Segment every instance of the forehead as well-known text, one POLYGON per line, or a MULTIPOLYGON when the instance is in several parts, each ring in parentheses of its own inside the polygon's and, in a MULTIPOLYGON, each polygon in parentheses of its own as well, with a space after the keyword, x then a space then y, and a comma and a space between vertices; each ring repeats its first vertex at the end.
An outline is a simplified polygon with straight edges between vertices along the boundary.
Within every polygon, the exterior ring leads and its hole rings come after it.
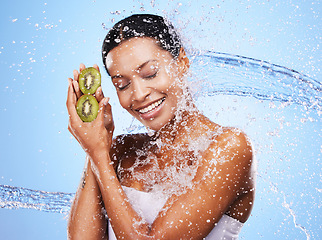
POLYGON ((137 38, 132 38, 123 42, 118 46, 111 50, 108 54, 106 60, 106 65, 109 72, 112 73, 116 71, 119 73, 127 70, 133 70, 139 67, 143 63, 147 61, 154 60, 161 62, 168 61, 172 59, 172 55, 167 51, 163 49, 157 45, 156 40, 149 38, 144 38, 141 37, 137 38))

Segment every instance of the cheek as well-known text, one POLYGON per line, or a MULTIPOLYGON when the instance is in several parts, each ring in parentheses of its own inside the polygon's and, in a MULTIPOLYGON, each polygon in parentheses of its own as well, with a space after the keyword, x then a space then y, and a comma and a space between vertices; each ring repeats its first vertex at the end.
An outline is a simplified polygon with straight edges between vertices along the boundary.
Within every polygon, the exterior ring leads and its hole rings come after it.
POLYGON ((157 84, 156 87, 163 92, 167 92, 172 90, 174 86, 176 81, 177 81, 175 77, 171 74, 169 74, 165 72, 163 72, 157 80, 157 84))
POLYGON ((162 88, 163 91, 168 93, 169 94, 177 96, 181 96, 182 94, 182 83, 178 77, 173 74, 172 76, 166 76, 164 80, 160 81, 160 89, 162 88))
POLYGON ((130 96, 129 98, 130 94, 124 94, 119 92, 117 95, 118 95, 118 98, 121 106, 125 109, 131 108, 130 107, 131 103, 130 96))

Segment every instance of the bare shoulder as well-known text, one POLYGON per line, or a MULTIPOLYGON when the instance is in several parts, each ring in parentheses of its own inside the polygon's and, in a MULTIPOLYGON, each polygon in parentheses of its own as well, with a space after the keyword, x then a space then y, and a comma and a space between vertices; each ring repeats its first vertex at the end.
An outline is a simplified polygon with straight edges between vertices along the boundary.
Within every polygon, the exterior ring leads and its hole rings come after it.
POLYGON ((223 190, 222 196, 231 196, 231 201, 227 206, 227 207, 233 204, 236 199, 236 195, 241 196, 254 187, 253 180, 253 153, 251 141, 244 132, 236 128, 226 127, 222 127, 217 125, 211 133, 210 140, 207 149, 203 152, 199 169, 199 173, 195 180, 198 183, 202 182, 204 184, 198 186, 203 186, 205 191, 207 189, 211 191, 216 192, 223 190), (222 186, 219 190, 218 186, 222 186))
POLYGON ((241 130, 237 128, 233 127, 227 127, 219 125, 213 122, 209 119, 203 116, 200 124, 204 126, 199 129, 202 131, 206 131, 208 132, 208 136, 212 142, 211 146, 220 146, 227 145, 226 147, 238 148, 242 148, 246 149, 251 150, 251 142, 247 135, 241 130))
POLYGON ((217 125, 211 137, 211 141, 207 149, 204 153, 203 158, 207 163, 216 164, 217 167, 221 166, 228 167, 231 169, 238 169, 246 174, 246 172, 250 171, 253 159, 253 153, 251 141, 245 133, 239 129, 230 127, 223 127, 217 125))
POLYGON ((136 134, 125 134, 119 135, 115 137, 113 142, 116 147, 120 147, 120 145, 126 145, 127 147, 131 147, 132 145, 136 145, 136 147, 139 143, 139 145, 146 141, 148 137, 148 135, 144 133, 140 133, 136 134))
POLYGON ((113 140, 112 146, 113 152, 121 154, 126 152, 130 152, 133 150, 139 149, 143 147, 146 142, 148 138, 148 135, 143 133, 138 133, 140 134, 125 134, 116 136, 113 140))
POLYGON ((116 162, 115 167, 117 165, 119 160, 125 156, 129 156, 134 154, 137 149, 141 149, 144 148, 145 143, 147 142, 148 136, 148 135, 143 133, 141 134, 125 134, 116 136, 113 140, 111 147, 110 154, 111 159, 115 164, 116 162))
POLYGON ((242 150, 249 151, 251 151, 252 147, 251 146, 251 142, 247 135, 242 131, 240 129, 229 127, 221 127, 221 130, 220 130, 218 135, 214 138, 214 143, 217 145, 221 146, 225 146, 226 148, 242 150))

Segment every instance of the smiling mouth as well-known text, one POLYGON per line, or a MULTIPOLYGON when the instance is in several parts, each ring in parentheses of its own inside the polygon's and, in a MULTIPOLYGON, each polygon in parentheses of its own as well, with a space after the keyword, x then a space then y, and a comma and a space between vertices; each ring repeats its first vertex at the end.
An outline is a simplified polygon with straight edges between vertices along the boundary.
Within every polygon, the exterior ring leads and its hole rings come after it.
POLYGON ((155 102, 148 106, 144 108, 137 110, 139 113, 144 114, 148 113, 148 112, 152 111, 156 108, 162 104, 165 99, 166 98, 163 98, 159 100, 160 101, 155 102))

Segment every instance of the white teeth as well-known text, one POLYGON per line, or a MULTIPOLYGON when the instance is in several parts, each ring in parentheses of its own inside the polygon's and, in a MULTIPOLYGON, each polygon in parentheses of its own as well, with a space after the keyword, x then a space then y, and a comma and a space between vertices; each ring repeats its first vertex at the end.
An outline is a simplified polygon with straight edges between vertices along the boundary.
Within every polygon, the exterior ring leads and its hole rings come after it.
POLYGON ((159 106, 163 101, 165 99, 162 99, 150 105, 149 106, 139 110, 140 113, 143 114, 148 112, 159 106))

